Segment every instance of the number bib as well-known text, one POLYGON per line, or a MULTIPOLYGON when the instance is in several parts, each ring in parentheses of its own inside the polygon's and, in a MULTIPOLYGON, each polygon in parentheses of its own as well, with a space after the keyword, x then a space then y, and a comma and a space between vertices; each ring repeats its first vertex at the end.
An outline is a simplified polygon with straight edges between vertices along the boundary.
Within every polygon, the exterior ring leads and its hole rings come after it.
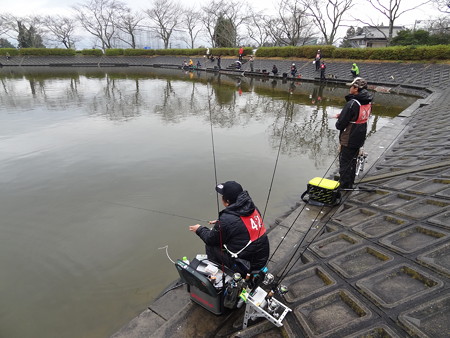
POLYGON ((256 240, 263 235, 266 231, 260 214, 256 208, 253 213, 249 216, 242 216, 240 217, 246 227, 250 237, 250 241, 252 242, 256 240))

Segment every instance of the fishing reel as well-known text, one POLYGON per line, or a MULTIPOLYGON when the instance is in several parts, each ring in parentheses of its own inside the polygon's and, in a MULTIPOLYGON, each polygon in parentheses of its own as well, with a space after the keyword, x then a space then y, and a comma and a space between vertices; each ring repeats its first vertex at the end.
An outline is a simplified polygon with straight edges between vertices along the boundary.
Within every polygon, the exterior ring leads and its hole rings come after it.
POLYGON ((355 175, 358 176, 358 174, 364 170, 364 166, 367 161, 368 153, 364 152, 365 151, 361 148, 357 157, 357 160, 356 171, 355 175))

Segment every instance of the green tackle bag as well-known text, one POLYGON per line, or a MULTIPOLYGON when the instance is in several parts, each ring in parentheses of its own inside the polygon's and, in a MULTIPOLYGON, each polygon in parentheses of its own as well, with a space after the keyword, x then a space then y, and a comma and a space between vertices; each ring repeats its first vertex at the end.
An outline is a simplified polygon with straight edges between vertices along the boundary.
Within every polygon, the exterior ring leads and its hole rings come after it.
POLYGON ((320 177, 315 177, 308 182, 307 186, 307 190, 301 195, 301 199, 307 203, 314 205, 323 206, 334 206, 338 205, 341 201, 341 194, 339 190, 340 182, 320 177))

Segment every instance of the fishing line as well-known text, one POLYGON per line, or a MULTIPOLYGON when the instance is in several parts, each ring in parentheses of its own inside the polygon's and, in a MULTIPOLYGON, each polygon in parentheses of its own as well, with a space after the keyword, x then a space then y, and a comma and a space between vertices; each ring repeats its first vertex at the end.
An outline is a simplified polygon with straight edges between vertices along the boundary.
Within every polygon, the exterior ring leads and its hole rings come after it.
MULTIPOLYGON (((280 154, 283 140, 285 131, 287 124, 287 118, 289 111, 290 95, 291 97, 292 93, 288 92, 289 94, 288 99, 286 105, 284 120, 283 125, 281 136, 276 159, 273 172, 272 175, 271 183, 270 184, 268 193, 264 210, 262 217, 262 223, 261 227, 259 227, 257 239, 259 239, 262 228, 264 225, 264 220, 273 185, 274 180, 276 171, 278 164, 280 154)), ((253 252, 252 257, 252 261, 254 257, 256 253, 256 252, 253 252)), ((270 257, 269 260, 267 261, 270 261, 270 257)))
POLYGON ((174 264, 175 264, 175 261, 172 260, 169 255, 168 250, 168 245, 166 245, 166 246, 158 248, 158 250, 160 250, 165 249, 166 255, 170 261, 174 264))
POLYGON ((177 217, 187 219, 203 222, 208 222, 207 220, 199 219, 185 216, 179 215, 172 213, 165 212, 158 210, 141 207, 138 207, 121 203, 113 202, 108 202, 107 200, 107 203, 113 204, 126 207, 131 208, 148 211, 151 212, 163 214, 165 215, 177 217))
MULTIPOLYGON (((212 114, 211 103, 211 99, 209 91, 209 82, 207 82, 208 101, 208 105, 210 121, 210 132, 211 136, 212 152, 213 160, 214 172, 215 182, 215 186, 216 188, 218 184, 217 173, 217 167, 216 163, 215 146, 213 129, 212 114)), ((216 195, 217 209, 218 215, 220 211, 219 202, 219 198, 217 193, 216 195)))
POLYGON ((263 221, 265 216, 273 185, 275 175, 278 164, 280 154, 283 140, 285 131, 287 124, 287 118, 289 111, 290 98, 292 94, 289 92, 288 100, 286 104, 286 106, 284 120, 281 136, 276 159, 272 176, 271 182, 270 184, 268 193, 264 210, 262 217, 263 221))
MULTIPOLYGON (((276 252, 279 248, 291 230, 303 211, 306 207, 308 203, 305 203, 293 221, 280 242, 277 246, 269 259, 271 261, 276 252)), ((330 169, 331 169, 339 155, 339 153, 334 159, 327 170, 324 175, 325 177, 330 169)), ((314 224, 314 220, 312 224, 309 228, 307 232, 308 233, 314 224)), ((318 214, 319 215, 322 210, 324 206, 323 205, 318 214)), ((321 180, 319 183, 324 179, 323 176, 321 180)), ((303 238, 299 245, 300 246, 303 240, 303 238)), ((305 235, 304 239, 307 236, 305 235)), ((317 215, 316 218, 317 220, 317 215)))

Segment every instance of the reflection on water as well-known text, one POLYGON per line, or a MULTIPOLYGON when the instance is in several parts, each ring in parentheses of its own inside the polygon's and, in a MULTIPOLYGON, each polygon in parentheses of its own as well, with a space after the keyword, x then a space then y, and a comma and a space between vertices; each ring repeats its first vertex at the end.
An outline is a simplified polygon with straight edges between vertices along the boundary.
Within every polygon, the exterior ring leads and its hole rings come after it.
MULTIPOLYGON (((168 245, 171 259, 203 252, 201 241, 188 231, 188 226, 198 222, 193 219, 214 219, 217 215, 212 144, 214 140, 218 181, 234 179, 242 183, 261 209, 265 206, 279 147, 281 151, 266 216, 266 223, 270 224, 299 200, 308 180, 335 167, 337 137, 332 116, 340 111, 347 88, 241 77, 235 78, 209 73, 193 73, 156 69, 83 70, 44 68, 20 70, 3 68, 0 72, 0 181, 2 188, 0 199, 0 268, 2 272, 0 295, 3 304, 0 319, 0 336, 15 337, 43 336, 48 337, 97 337, 110 335, 143 309, 178 274, 161 247, 168 245)), ((378 93, 370 130, 374 133, 415 99, 378 93)))

